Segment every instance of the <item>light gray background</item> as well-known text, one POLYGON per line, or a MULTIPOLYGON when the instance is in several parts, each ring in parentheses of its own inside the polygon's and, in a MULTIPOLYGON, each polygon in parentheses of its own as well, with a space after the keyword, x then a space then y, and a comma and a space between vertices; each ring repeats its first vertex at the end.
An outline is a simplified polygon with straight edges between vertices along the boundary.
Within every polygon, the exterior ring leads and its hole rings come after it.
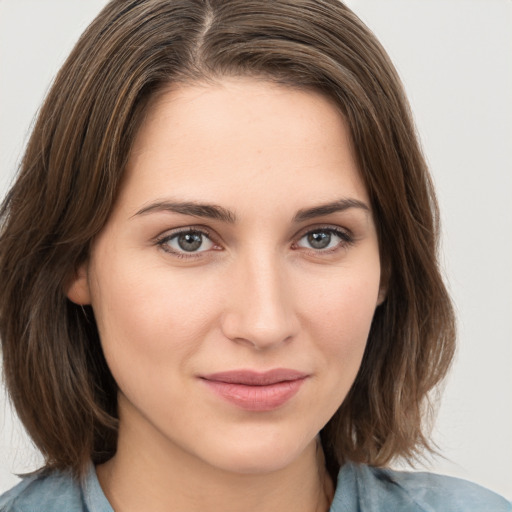
MULTIPOLYGON (((402 76, 413 107, 418 127, 437 187, 443 215, 443 260, 449 285, 457 307, 460 343, 456 363, 448 380, 434 436, 445 458, 435 458, 427 469, 476 481, 512 499, 512 108, 512 0, 352 0, 347 2, 380 38, 402 76)), ((54 75, 83 29, 106 2, 102 0, 0 0, 0 196, 4 195, 15 170, 34 115, 54 75)), ((11 473, 34 469, 40 460, 2 396, 0 403, 0 493, 18 480, 11 473)))

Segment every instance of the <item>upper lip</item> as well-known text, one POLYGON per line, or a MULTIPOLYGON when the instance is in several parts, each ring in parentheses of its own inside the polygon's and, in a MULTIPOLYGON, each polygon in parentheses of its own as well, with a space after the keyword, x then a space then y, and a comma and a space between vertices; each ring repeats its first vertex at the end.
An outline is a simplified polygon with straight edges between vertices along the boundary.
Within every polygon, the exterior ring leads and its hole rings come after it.
POLYGON ((244 369, 219 372, 200 376, 205 380, 228 383, 240 384, 245 385, 262 386, 275 384, 281 382, 299 380, 307 377, 308 374, 294 369, 278 368, 262 372, 244 369))

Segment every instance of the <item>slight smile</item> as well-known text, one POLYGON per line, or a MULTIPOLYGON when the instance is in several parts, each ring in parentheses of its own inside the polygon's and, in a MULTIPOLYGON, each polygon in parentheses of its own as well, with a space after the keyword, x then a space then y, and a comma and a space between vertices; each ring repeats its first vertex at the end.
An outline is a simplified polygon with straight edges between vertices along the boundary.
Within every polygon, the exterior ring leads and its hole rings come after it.
POLYGON ((250 370, 238 370, 216 373, 199 377, 210 389, 224 399, 245 410, 262 412, 274 410, 288 402, 298 391, 309 375, 296 370, 280 368, 261 373, 250 370))

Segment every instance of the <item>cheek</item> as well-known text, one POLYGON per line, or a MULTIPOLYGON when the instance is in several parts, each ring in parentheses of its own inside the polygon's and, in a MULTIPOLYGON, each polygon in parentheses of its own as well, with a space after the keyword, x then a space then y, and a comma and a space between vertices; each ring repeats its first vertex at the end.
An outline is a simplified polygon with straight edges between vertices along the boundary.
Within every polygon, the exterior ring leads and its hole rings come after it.
POLYGON ((315 299, 311 301, 311 293, 303 293, 304 309, 308 314, 309 322, 328 333, 336 333, 350 345, 350 341, 358 342, 362 339, 366 340, 374 313, 376 307, 379 290, 379 273, 373 273, 376 275, 366 275, 362 277, 355 274, 345 274, 337 279, 333 278, 322 287, 315 289, 315 299))
POLYGON ((307 323, 311 332, 311 337, 321 355, 320 369, 327 378, 326 385, 330 387, 326 392, 326 396, 330 396, 336 408, 342 403, 359 370, 376 306, 379 289, 378 265, 366 273, 346 272, 316 291, 314 301, 309 301, 307 309, 307 323))
POLYGON ((160 267, 137 264, 132 259, 129 265, 118 259, 114 268, 103 265, 100 272, 96 273, 93 289, 93 307, 105 356, 113 374, 120 385, 127 368, 132 375, 147 376, 158 373, 160 366, 164 372, 171 362, 178 366, 184 364, 198 349, 215 316, 216 302, 210 290, 215 288, 203 280, 187 280, 160 267))

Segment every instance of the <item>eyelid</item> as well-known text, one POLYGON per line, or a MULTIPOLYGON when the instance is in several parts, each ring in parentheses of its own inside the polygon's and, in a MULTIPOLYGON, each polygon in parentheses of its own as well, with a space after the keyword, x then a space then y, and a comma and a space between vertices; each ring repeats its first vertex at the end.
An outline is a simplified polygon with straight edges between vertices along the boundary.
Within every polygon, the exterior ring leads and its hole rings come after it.
POLYGON ((160 247, 165 252, 180 258, 195 258, 204 256, 207 253, 213 250, 220 250, 220 245, 217 240, 218 237, 215 236, 210 229, 204 226, 191 225, 171 229, 163 232, 154 239, 154 244, 160 247), (177 251, 173 250, 166 244, 172 239, 182 234, 186 234, 187 233, 198 233, 206 237, 212 242, 213 248, 201 251, 193 251, 189 252, 185 251, 177 251))
POLYGON ((293 238, 298 239, 310 233, 323 230, 327 231, 331 231, 339 234, 344 237, 354 239, 354 234, 352 230, 346 227, 341 226, 336 224, 320 223, 321 224, 309 225, 306 227, 300 229, 293 238))
POLYGON ((327 254, 335 252, 341 248, 346 248, 355 243, 355 239, 354 235, 350 229, 336 225, 322 224, 323 225, 309 226, 301 230, 294 238, 292 246, 296 250, 301 249, 317 255, 327 254), (308 235, 320 231, 325 231, 330 232, 337 236, 342 240, 334 248, 320 249, 308 248, 297 246, 298 241, 308 235))
MULTIPOLYGON (((154 244, 159 246, 165 252, 180 258, 189 259, 203 257, 214 251, 218 251, 223 249, 221 243, 219 243, 219 236, 214 233, 210 228, 203 225, 187 225, 164 231, 153 240, 154 244), (181 234, 192 232, 199 233, 209 239, 212 243, 213 247, 209 249, 201 251, 174 251, 166 244, 171 239, 181 234)), ((348 247, 355 243, 355 237, 350 229, 338 225, 326 224, 319 224, 301 229, 293 238, 292 249, 305 251, 317 255, 326 255, 348 247), (340 242, 334 247, 323 249, 317 249, 297 246, 297 242, 309 234, 319 231, 325 231, 330 232, 340 238, 340 242)))

